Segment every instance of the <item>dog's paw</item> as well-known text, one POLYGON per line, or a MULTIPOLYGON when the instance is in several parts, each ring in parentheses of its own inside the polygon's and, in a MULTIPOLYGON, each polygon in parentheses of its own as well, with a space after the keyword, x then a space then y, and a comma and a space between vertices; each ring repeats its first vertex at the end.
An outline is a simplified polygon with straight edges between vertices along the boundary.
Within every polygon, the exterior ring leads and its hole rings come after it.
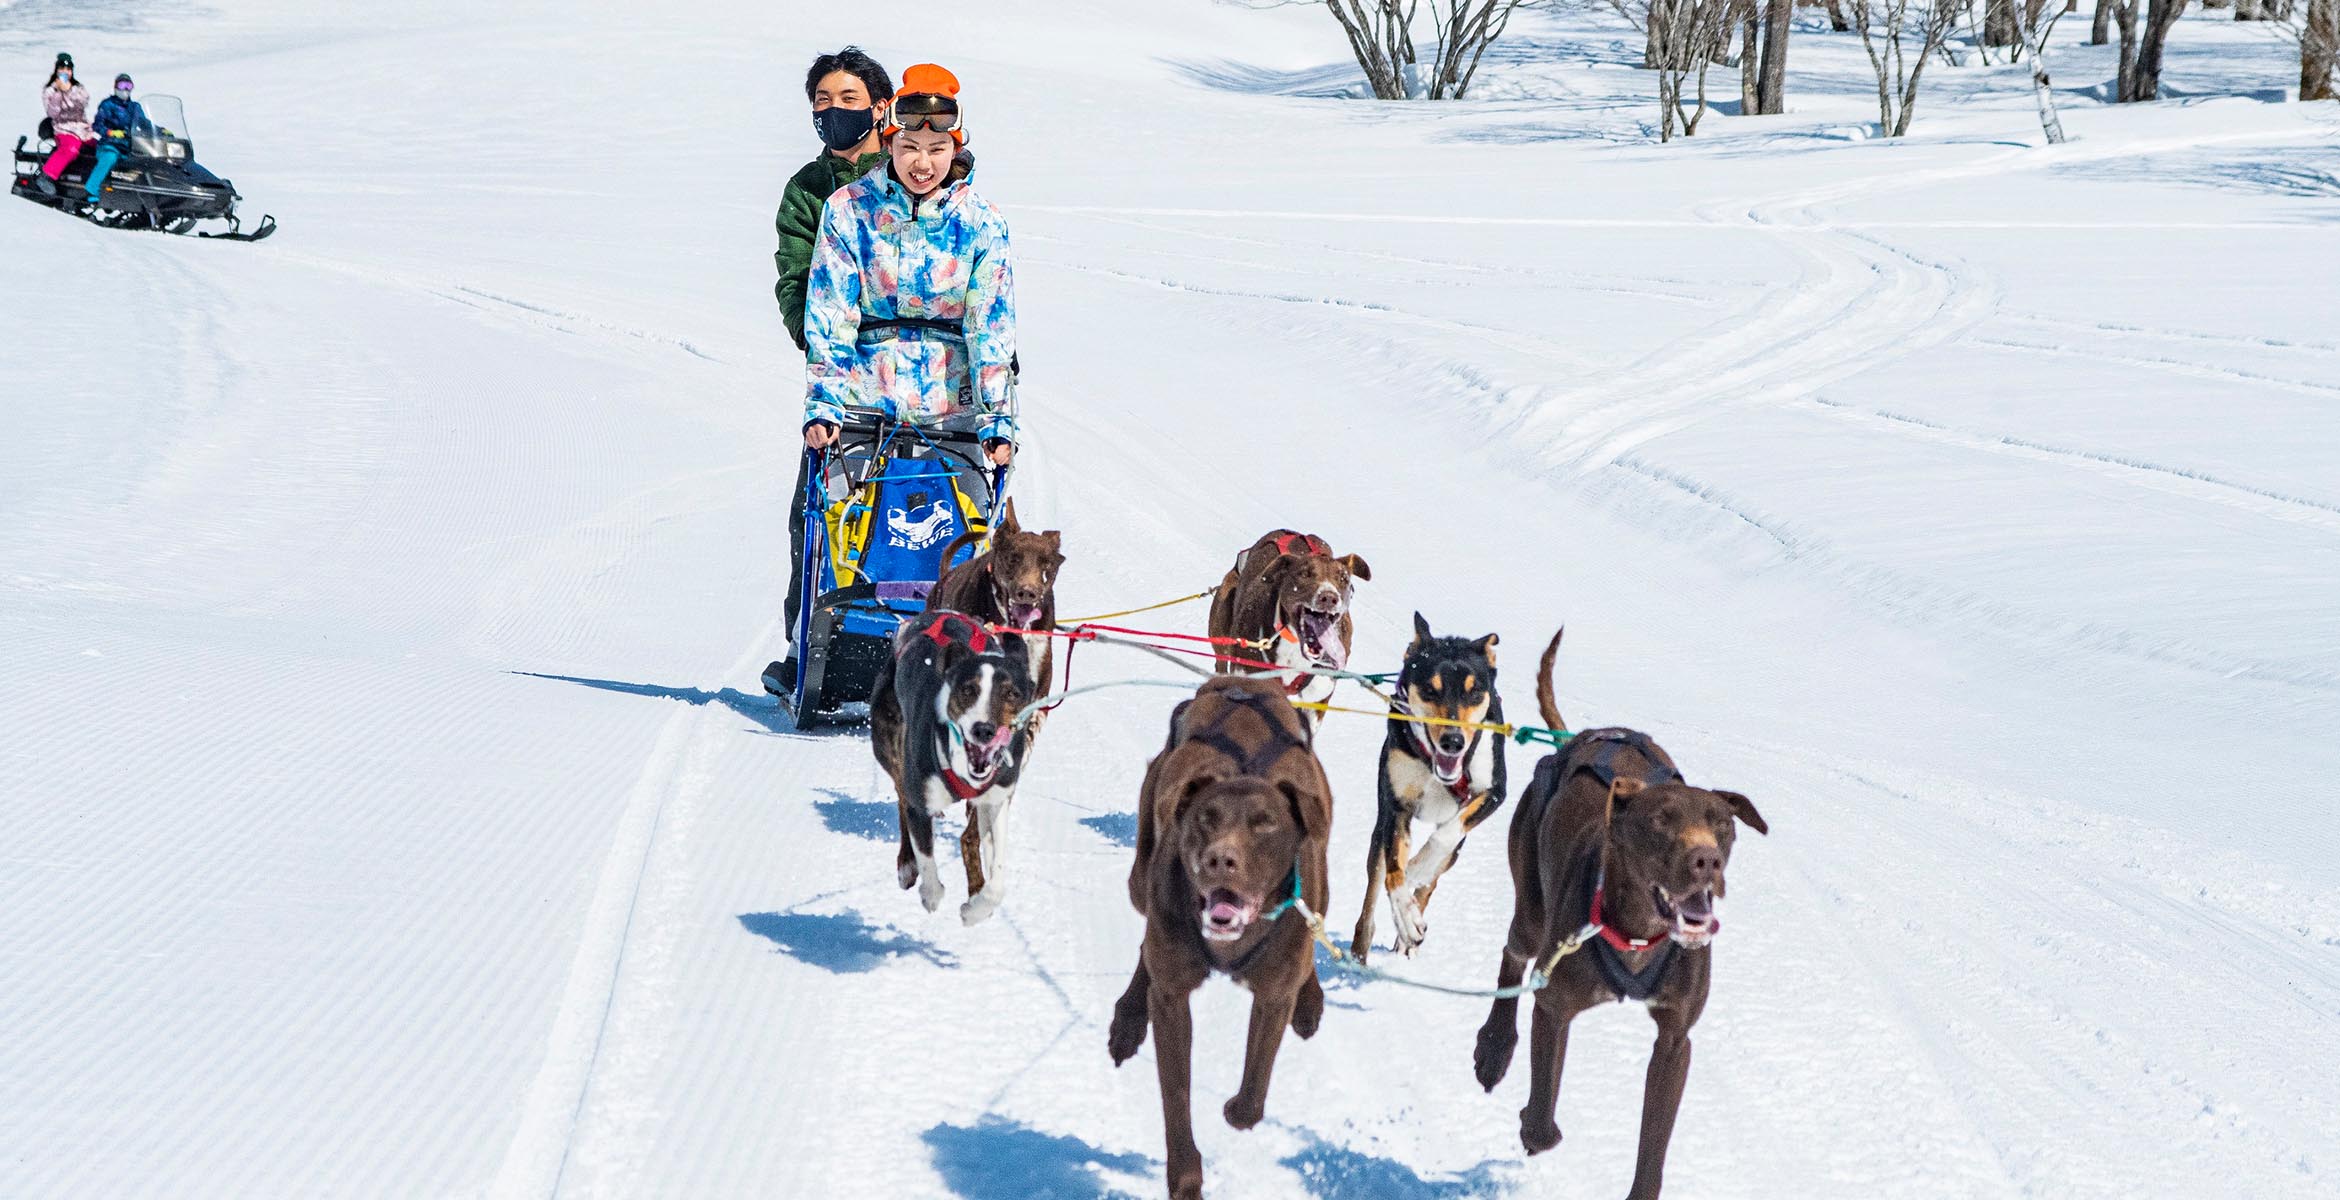
POLYGON ((898 861, 897 874, 898 882, 901 889, 907 890, 917 885, 918 879, 918 871, 914 860, 898 861))
POLYGON ((1537 1115, 1523 1110, 1521 1122, 1521 1141, 1527 1153, 1532 1155, 1549 1150, 1558 1145, 1562 1139, 1562 1132, 1549 1114, 1537 1115))
POLYGON ((1146 1039, 1148 1023, 1142 1004, 1133 1012, 1127 1011, 1124 1006, 1117 1006, 1109 1031, 1107 1049, 1114 1065, 1118 1067, 1134 1055, 1146 1039))
POLYGON ((970 926, 977 924, 993 915, 999 909, 1000 899, 995 896, 979 893, 963 903, 960 908, 960 914, 963 924, 970 926))
POLYGON ((930 913, 938 910, 944 895, 944 886, 939 879, 930 876, 920 881, 920 899, 925 909, 930 913))
POLYGON ((1410 955, 1413 949, 1423 941, 1427 931, 1426 920, 1420 908, 1410 897, 1393 899, 1392 908, 1397 930, 1395 944, 1401 954, 1410 955))
POLYGON ((1368 965, 1369 954, 1371 949, 1371 941, 1368 935, 1353 936, 1349 949, 1349 957, 1361 966, 1368 965))
POLYGON ((1223 1108, 1223 1115, 1230 1126, 1238 1130, 1248 1130, 1257 1125, 1264 1116, 1265 1099, 1253 1100, 1241 1093, 1227 1100, 1223 1108))
POLYGON ((1496 1023, 1491 1021, 1478 1032, 1473 1058, 1476 1077, 1484 1089, 1490 1091, 1504 1078, 1518 1042, 1517 1030, 1513 1025, 1496 1023))
POLYGON ((1305 981, 1296 999, 1290 1026, 1303 1040, 1312 1038, 1319 1029, 1325 1006, 1324 994, 1320 983, 1314 977, 1305 981))

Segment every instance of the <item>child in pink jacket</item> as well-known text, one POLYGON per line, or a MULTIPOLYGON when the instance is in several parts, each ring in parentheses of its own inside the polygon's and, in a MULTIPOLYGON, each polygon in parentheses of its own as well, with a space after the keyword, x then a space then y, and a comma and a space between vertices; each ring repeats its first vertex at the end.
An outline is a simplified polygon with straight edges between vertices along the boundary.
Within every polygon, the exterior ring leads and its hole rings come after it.
POLYGON ((51 77, 42 90, 44 108, 51 124, 56 147, 45 163, 36 185, 44 194, 57 195, 56 182, 86 143, 94 139, 94 131, 88 117, 88 92, 74 79, 74 65, 70 54, 60 53, 56 58, 51 77))

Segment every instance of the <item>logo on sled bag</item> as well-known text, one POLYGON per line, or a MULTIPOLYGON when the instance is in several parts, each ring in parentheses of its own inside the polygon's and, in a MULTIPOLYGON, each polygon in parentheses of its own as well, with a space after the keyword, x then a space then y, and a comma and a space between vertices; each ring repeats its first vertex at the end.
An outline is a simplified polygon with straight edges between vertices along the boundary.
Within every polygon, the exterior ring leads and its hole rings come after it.
POLYGON ((947 493, 941 498, 930 500, 925 492, 911 493, 906 506, 890 507, 886 510, 886 537, 889 545, 908 550, 922 550, 958 533, 956 514, 947 493))

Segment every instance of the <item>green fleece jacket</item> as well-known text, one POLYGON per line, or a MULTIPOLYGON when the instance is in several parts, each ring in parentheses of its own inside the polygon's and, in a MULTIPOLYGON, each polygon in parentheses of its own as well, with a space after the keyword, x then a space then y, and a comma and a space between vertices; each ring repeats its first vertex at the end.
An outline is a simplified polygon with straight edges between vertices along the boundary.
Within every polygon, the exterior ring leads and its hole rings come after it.
POLYGON ((821 225, 823 207, 828 196, 886 161, 886 154, 881 150, 850 160, 825 152, 797 172, 788 182, 775 218, 778 246, 774 257, 779 274, 774 293, 789 333, 800 351, 805 349, 804 319, 808 272, 821 225))

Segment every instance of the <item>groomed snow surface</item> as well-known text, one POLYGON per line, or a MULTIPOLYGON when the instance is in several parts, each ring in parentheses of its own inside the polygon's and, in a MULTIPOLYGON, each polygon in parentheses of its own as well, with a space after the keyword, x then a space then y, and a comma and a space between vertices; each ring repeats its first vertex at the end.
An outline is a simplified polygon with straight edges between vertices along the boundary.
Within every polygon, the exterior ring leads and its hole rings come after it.
MULTIPOLYGON (((2340 1192, 2340 468, 2340 106, 2281 103, 2296 51, 2262 28, 2203 13, 2172 35, 2166 103, 2115 109, 2090 98, 2112 69, 2076 14, 2054 44, 2071 145, 2042 147, 2023 69, 1932 66, 1911 139, 1881 142, 1860 47, 1808 12, 1795 36, 1786 117, 1712 116, 1696 140, 1658 147, 1637 34, 1597 11, 1523 16, 1467 104, 1363 103, 1325 13, 1186 1, 888 6, 725 3, 13 4, 0 8, 0 64, 23 128, 51 53, 186 99, 200 156, 283 225, 256 246, 106 232, 23 203, 0 204, 0 412, 0 1193, 10 1197, 1075 1197, 1159 1194, 1163 1144, 1151 1054, 1113 1070, 1103 1032, 1141 928, 1123 898, 1137 782, 1175 694, 1129 689, 1058 712, 1008 819, 1008 906, 973 929, 894 887, 892 798, 858 734, 795 731, 755 682, 775 655, 801 371, 770 302, 771 209, 812 143, 798 85, 812 53, 858 39, 894 67, 941 59, 966 81, 980 174, 1016 234, 1030 444, 1015 491, 1027 521, 1065 531, 1064 611, 1114 609, 1204 588, 1258 532, 1291 524, 1365 556, 1356 663, 1392 668, 1417 608, 1442 632, 1501 632, 1506 699, 1528 715, 1535 649, 1565 620, 1561 696, 1571 720, 1647 728, 1701 781, 1754 795, 1775 832, 1743 838, 1667 1182, 1678 1197, 2328 1197, 2340 1192)), ((1615 1197, 1628 1181, 1650 1023, 1619 1005, 1577 1023, 1561 1097, 1562 1147, 1528 1162, 1516 1141, 1525 1066, 1486 1096, 1468 1065, 1481 1004, 1332 975, 1323 1034, 1285 1043, 1263 1127, 1226 1129, 1248 997, 1221 980, 1197 997, 1196 1111, 1214 1197, 1615 1197)), ((1406 974, 1456 985, 1491 981, 1508 908, 1504 812, 1465 849, 1406 974)), ((1356 918, 1380 723, 1338 717, 1320 743, 1337 790, 1333 925, 1356 918)), ((1153 660, 1101 647, 1079 654, 1079 682, 1165 674, 1153 660)), ((1197 606, 1148 618, 1195 631, 1197 606)))

